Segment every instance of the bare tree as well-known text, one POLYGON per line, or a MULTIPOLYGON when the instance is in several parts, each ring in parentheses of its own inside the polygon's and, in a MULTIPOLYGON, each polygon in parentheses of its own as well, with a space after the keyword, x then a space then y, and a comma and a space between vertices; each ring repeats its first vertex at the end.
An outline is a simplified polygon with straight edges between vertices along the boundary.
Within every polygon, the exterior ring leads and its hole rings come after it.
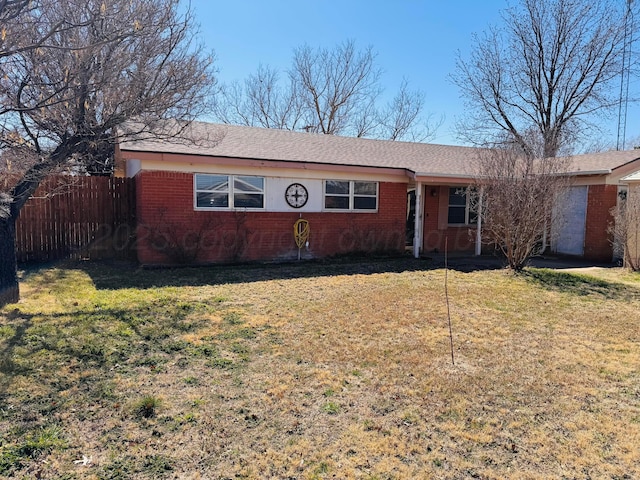
POLYGON ((212 57, 193 41, 194 25, 190 11, 183 12, 178 0, 67 0, 63 2, 43 1, 21 11, 20 19, 0 25, 3 30, 21 40, 12 53, 0 59, 0 96, 3 100, 0 120, 0 141, 3 149, 21 153, 6 158, 25 158, 24 162, 12 166, 14 175, 0 197, 0 303, 17 300, 19 294, 16 273, 15 250, 15 223, 21 209, 43 180, 52 173, 59 171, 109 173, 116 137, 125 142, 129 135, 178 137, 190 120, 206 110, 210 91, 213 85, 212 57), (165 129, 168 118, 185 120, 165 129), (44 42, 39 35, 44 31, 48 36, 44 42))
POLYGON ((614 244, 614 251, 621 255, 625 267, 633 271, 640 271, 640 185, 632 185, 625 191, 621 191, 621 197, 616 207, 611 210, 613 220, 608 230, 612 236, 614 244))
POLYGON ((426 141, 434 136, 437 129, 442 125, 445 118, 441 117, 438 121, 433 122, 432 114, 423 119, 423 113, 425 97, 423 92, 409 90, 407 81, 403 80, 400 89, 393 99, 378 115, 378 122, 381 130, 380 137, 392 140, 405 140, 415 142, 421 142, 426 141))
POLYGON ((617 94, 625 40, 624 27, 625 2, 610 0, 521 0, 518 5, 508 8, 503 14, 503 25, 474 38, 475 42, 469 59, 458 58, 453 80, 461 90, 470 113, 458 123, 458 131, 461 138, 476 144, 493 144, 506 133, 529 155, 545 158, 561 155, 570 149, 587 127, 593 127, 593 116, 618 104, 617 94), (530 143, 532 138, 536 139, 537 146, 530 143))
POLYGON ((304 129, 311 132, 360 137, 371 137, 398 140, 424 140, 433 136, 438 124, 431 125, 431 117, 424 117, 424 94, 409 89, 408 82, 404 81, 394 99, 384 108, 379 107, 382 91, 380 81, 382 73, 376 62, 376 55, 371 47, 359 51, 352 40, 338 45, 332 49, 313 49, 306 45, 294 50, 293 62, 286 79, 282 79, 274 69, 262 66, 242 84, 236 82, 223 87, 220 101, 216 106, 216 117, 225 123, 293 130, 304 129))
POLYGON ((325 49, 312 50, 309 46, 298 47, 294 53, 293 66, 290 74, 298 89, 306 114, 305 119, 314 131, 321 133, 354 136, 366 136, 375 123, 375 116, 373 107, 381 92, 380 82, 381 70, 375 65, 375 55, 371 46, 361 51, 357 50, 353 41, 348 41, 331 50, 325 49))
POLYGON ((234 82, 221 88, 219 97, 215 105, 215 114, 223 123, 291 130, 299 128, 302 112, 301 105, 296 90, 296 85, 291 81, 284 87, 280 86, 278 72, 270 67, 260 65, 256 73, 249 76, 244 83, 234 82))
POLYGON ((518 148, 503 148, 486 149, 479 153, 477 169, 477 179, 472 189, 475 211, 479 213, 483 243, 493 244, 504 256, 509 267, 515 271, 523 270, 530 258, 544 250, 557 223, 563 220, 555 208, 570 184, 572 178, 567 175, 571 161, 568 157, 537 160, 532 156, 523 154, 518 148))

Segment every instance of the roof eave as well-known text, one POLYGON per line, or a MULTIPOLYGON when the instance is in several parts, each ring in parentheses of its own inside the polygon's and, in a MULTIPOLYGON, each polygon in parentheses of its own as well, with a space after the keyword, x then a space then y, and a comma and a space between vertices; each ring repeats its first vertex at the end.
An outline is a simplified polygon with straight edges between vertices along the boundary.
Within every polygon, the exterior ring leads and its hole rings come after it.
POLYGON ((412 180, 427 183, 433 183, 438 182, 460 180, 458 181, 469 182, 473 181, 478 177, 470 174, 465 174, 426 172, 416 172, 408 171, 408 173, 412 179, 412 180))
POLYGON ((613 170, 611 169, 605 169, 601 170, 579 171, 577 171, 567 172, 562 175, 571 176, 586 176, 603 175, 607 175, 611 174, 613 170))
POLYGON ((132 160, 137 159, 141 154, 152 155, 159 155, 161 161, 165 161, 167 158, 178 162, 188 162, 193 161, 188 157, 194 157, 211 160, 216 159, 229 164, 240 162, 256 166, 264 166, 268 165, 274 168, 284 168, 325 170, 332 169, 351 169, 375 171, 381 173, 403 176, 411 178, 411 171, 403 167, 396 167, 380 165, 364 165, 341 163, 307 161, 291 159, 281 159, 277 160, 264 158, 236 157, 225 155, 213 155, 205 153, 178 153, 170 151, 149 150, 141 149, 122 149, 122 156, 124 160, 132 160))

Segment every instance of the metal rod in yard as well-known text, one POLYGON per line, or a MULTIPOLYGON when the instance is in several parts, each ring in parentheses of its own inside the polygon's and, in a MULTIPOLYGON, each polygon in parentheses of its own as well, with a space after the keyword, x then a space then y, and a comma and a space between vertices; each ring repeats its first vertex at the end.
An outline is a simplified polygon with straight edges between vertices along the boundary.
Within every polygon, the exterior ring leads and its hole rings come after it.
POLYGON ((449 330, 450 344, 451 355, 452 365, 455 365, 453 339, 451 318, 450 311, 450 307, 448 291, 448 237, 445 237, 445 251, 444 255, 445 265, 445 294, 447 309, 448 326, 449 330))

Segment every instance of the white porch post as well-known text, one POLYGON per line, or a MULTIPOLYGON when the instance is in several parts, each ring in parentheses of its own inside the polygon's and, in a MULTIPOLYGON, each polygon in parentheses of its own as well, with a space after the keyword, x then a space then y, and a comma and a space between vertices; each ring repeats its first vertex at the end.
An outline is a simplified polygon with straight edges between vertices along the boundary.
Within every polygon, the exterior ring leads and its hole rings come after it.
POLYGON ((475 256, 481 256, 482 234, 482 220, 483 198, 483 187, 480 188, 478 203, 477 222, 477 226, 475 248, 475 256))
POLYGON ((414 258, 419 258, 422 246, 423 228, 423 186, 422 182, 417 182, 416 187, 416 198, 414 227, 413 254, 414 258))

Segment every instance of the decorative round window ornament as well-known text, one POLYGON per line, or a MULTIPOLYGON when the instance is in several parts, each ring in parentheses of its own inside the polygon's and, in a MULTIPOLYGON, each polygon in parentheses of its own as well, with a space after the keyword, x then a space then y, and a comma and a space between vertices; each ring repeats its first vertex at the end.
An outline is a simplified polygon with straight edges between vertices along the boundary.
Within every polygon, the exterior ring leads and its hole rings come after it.
POLYGON ((294 208, 300 208, 304 206, 307 202, 308 198, 308 192, 305 186, 299 183, 293 183, 288 186, 285 192, 285 199, 288 205, 294 208))

